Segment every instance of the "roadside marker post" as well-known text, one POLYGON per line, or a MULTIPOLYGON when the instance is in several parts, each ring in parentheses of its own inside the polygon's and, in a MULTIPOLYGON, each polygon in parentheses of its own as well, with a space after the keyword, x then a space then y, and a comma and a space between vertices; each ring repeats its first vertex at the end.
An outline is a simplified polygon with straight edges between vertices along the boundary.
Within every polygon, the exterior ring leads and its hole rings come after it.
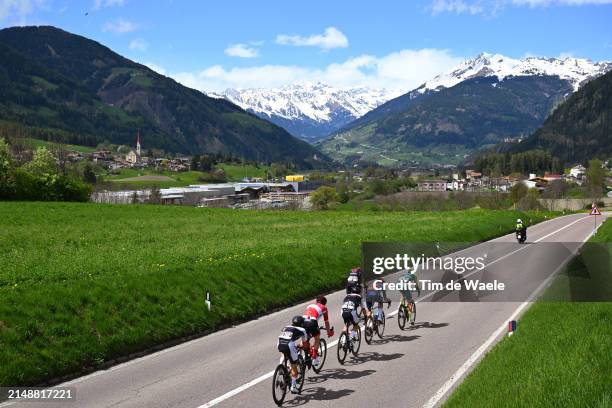
POLYGON ((589 215, 595 216, 594 217, 594 221, 595 219, 594 226, 594 231, 598 230, 597 229, 597 216, 600 215, 601 215, 601 213, 596 204, 597 203, 592 203, 592 207, 591 211, 589 215))
POLYGON ((209 291, 206 291, 206 295, 205 302, 209 311, 211 310, 211 296, 209 291))
POLYGON ((513 321, 509 321, 508 326, 508 337, 510 337, 516 330, 517 323, 516 320, 511 320, 513 321))

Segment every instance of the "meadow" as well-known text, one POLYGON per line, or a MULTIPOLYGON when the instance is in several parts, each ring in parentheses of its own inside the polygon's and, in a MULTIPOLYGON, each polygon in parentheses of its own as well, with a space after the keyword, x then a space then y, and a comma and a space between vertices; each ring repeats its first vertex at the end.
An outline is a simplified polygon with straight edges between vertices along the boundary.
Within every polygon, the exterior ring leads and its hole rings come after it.
POLYGON ((314 212, 247 211, 169 206, 137 205, 122 206, 66 203, 0 203, 0 380, 1 386, 38 384, 53 378, 99 367, 105 361, 145 349, 173 339, 217 329, 342 286, 349 268, 360 263, 360 242, 365 241, 482 241, 510 231, 517 216, 538 222, 545 214, 476 210, 449 212, 357 212, 344 211, 314 212), (213 296, 213 309, 209 312, 203 303, 206 290, 213 296))
MULTIPOLYGON (((113 182, 117 188, 134 189, 156 187, 161 188, 178 187, 182 187, 194 184, 210 184, 200 179, 206 174, 198 171, 175 172, 166 170, 160 171, 151 168, 141 169, 123 168, 116 174, 106 175, 102 176, 105 181, 113 182), (165 180, 136 179, 142 176, 164 176, 165 180)), ((243 165, 224 163, 220 163, 216 166, 225 172, 228 181, 241 181, 246 177, 253 178, 257 177, 261 178, 265 178, 268 170, 268 166, 261 166, 257 167, 251 164, 243 165)))
MULTIPOLYGON (((474 370, 447 400, 444 407, 548 407, 552 406, 567 407, 581 406, 588 407, 612 407, 612 313, 612 302, 563 302, 537 301, 518 321, 517 330, 512 337, 504 339, 493 348, 474 370)), ((590 242, 607 243, 608 257, 602 261, 610 263, 612 239, 612 221, 606 221, 590 242)), ((549 291, 556 289, 552 286, 549 291)), ((609 266, 608 273, 612 270, 609 266)))

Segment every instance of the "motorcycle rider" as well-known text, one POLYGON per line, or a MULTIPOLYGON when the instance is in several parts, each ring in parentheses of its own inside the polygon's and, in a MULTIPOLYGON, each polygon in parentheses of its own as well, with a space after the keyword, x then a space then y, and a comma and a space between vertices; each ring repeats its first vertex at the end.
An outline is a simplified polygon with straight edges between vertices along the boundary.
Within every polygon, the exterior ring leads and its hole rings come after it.
POLYGON ((524 241, 526 238, 527 227, 523 224, 523 222, 519 217, 516 222, 516 226, 515 231, 518 236, 519 232, 522 236, 524 241))

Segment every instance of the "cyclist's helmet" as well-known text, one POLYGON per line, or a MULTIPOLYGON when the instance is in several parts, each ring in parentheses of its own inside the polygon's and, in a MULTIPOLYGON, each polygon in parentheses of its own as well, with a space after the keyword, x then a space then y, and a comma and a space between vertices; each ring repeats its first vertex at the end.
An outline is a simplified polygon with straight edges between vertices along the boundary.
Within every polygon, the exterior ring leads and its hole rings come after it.
POLYGON ((299 315, 292 317, 292 326, 298 327, 302 327, 304 323, 304 317, 299 315))
POLYGON ((316 297, 316 302, 321 304, 326 305, 327 301, 326 297, 321 295, 320 295, 316 297))
POLYGON ((349 285, 347 288, 347 293, 350 294, 359 294, 361 293, 361 289, 360 285, 356 284, 352 284, 354 285, 349 285))
POLYGON ((516 222, 518 223, 522 223, 522 221, 519 217, 519 220, 518 218, 516 222))

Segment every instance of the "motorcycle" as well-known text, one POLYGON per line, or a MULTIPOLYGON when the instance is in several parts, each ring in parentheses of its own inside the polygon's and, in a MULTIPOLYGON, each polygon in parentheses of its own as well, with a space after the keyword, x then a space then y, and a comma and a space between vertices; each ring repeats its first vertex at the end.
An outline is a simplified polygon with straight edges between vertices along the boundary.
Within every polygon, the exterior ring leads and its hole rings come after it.
POLYGON ((518 244, 523 243, 525 242, 527 237, 526 232, 526 228, 522 228, 524 229, 518 230, 516 232, 516 237, 518 244))

